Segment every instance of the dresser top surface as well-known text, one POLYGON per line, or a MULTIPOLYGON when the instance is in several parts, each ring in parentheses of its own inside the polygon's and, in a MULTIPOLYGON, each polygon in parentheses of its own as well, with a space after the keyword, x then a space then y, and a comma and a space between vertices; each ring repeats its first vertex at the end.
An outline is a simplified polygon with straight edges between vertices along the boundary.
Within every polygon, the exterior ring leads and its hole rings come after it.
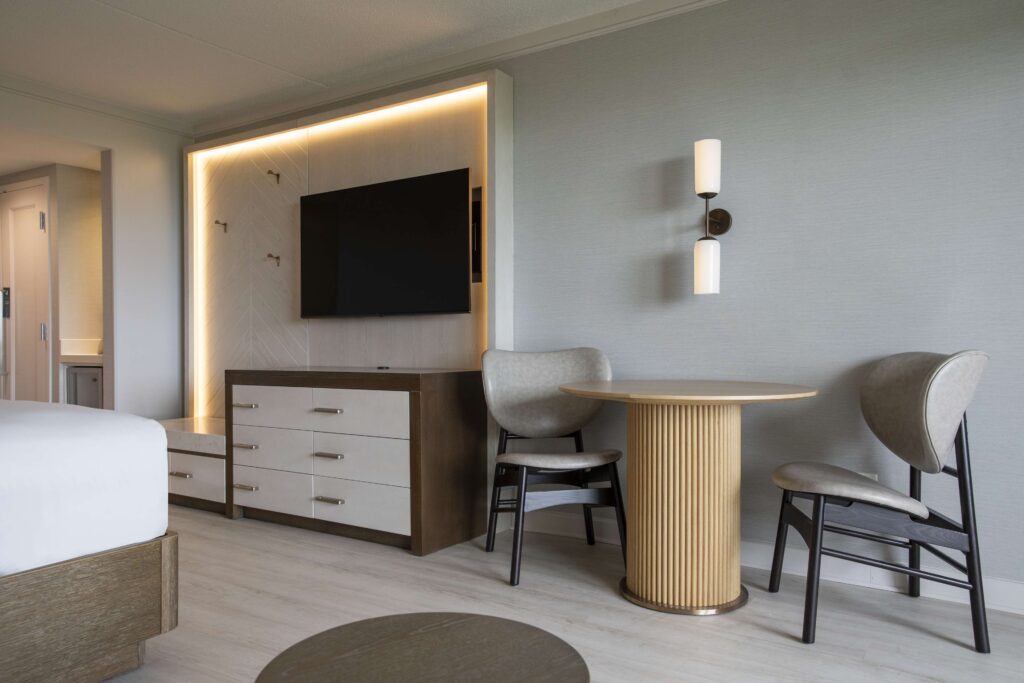
POLYGON ((422 375, 476 372, 480 370, 469 368, 442 368, 371 366, 366 367, 346 366, 286 366, 261 369, 230 369, 226 372, 241 373, 299 373, 322 374, 370 374, 393 375, 422 375))

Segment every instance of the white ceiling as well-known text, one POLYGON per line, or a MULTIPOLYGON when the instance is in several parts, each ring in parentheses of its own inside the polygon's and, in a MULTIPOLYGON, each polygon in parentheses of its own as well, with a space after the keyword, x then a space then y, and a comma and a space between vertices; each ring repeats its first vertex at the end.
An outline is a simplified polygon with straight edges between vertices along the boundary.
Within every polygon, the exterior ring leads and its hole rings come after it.
POLYGON ((23 130, 0 122, 0 176, 57 163, 92 169, 100 171, 100 149, 88 145, 23 130))
POLYGON ((453 68, 537 46, 559 42, 704 5, 716 0, 321 0, 0 0, 0 76, 161 119, 180 129, 209 129, 260 117, 293 103, 306 105, 428 74, 431 66, 453 68))

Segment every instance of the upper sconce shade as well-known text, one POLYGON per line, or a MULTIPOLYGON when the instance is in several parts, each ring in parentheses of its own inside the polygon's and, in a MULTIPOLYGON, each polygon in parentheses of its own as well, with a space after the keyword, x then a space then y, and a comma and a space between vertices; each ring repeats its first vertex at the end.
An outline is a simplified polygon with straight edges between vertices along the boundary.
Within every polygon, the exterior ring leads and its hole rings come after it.
POLYGON ((715 139, 705 139, 694 142, 695 178, 695 193, 703 197, 716 195, 720 192, 721 180, 721 140, 715 139))

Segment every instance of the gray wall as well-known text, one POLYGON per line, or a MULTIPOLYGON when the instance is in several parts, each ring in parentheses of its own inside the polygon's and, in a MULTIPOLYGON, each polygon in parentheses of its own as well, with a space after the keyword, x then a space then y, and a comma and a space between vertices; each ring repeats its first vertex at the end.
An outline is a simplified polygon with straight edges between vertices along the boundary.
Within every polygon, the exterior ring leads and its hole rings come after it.
MULTIPOLYGON (((799 383, 821 388, 818 399, 744 409, 743 539, 771 542, 779 501, 769 473, 793 458, 826 461, 880 474, 883 482, 905 489, 906 467, 876 442, 861 421, 856 388, 871 360, 899 351, 985 349, 993 359, 971 410, 971 431, 986 575, 1024 581, 1024 457, 1024 344, 1024 191, 1024 3, 1017 1, 731 0, 720 5, 501 64, 515 79, 516 346, 527 351, 589 344, 607 350, 619 377, 741 378, 799 383), (724 171, 719 204, 734 213, 734 229, 722 239, 722 295, 697 297, 692 294, 692 248, 703 211, 693 193, 692 142, 705 136, 723 139, 724 171)), ((624 410, 607 407, 587 438, 624 448, 624 410)), ((925 480, 925 497, 954 513, 952 481, 925 480)))

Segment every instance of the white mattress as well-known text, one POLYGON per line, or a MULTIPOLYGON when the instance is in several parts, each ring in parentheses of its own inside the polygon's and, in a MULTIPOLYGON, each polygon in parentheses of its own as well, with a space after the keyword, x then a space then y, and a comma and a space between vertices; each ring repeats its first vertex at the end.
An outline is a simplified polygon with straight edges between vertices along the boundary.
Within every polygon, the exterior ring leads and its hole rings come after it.
POLYGON ((163 536, 167 528, 167 460, 165 431, 157 422, 132 415, 81 407, 32 402, 0 400, 0 576, 163 536))

